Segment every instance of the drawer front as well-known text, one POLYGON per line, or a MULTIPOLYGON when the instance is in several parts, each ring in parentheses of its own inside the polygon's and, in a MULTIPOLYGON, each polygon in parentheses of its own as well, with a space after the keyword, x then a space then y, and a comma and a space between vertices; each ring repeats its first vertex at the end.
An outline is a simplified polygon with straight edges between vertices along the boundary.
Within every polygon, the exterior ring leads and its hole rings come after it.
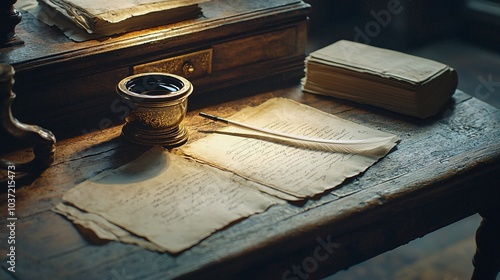
POLYGON ((297 54, 300 49, 298 45, 300 44, 297 33, 301 33, 297 26, 255 35, 243 38, 212 45, 211 48, 178 56, 167 58, 133 66, 133 74, 149 72, 162 72, 176 74, 187 78, 191 80, 207 77, 214 71, 214 73, 260 62, 284 58, 297 54))
POLYGON ((169 58, 134 66, 133 69, 133 73, 136 74, 150 72, 158 72, 169 73, 179 75, 190 79, 202 77, 209 75, 212 71, 212 49, 207 49, 205 50, 199 51, 187 54, 169 58))
POLYGON ((259 62, 282 58, 290 56, 296 53, 298 49, 297 27, 291 27, 285 29, 269 32, 235 40, 219 44, 213 45, 214 54, 213 59, 213 68, 215 72, 218 71, 259 62))

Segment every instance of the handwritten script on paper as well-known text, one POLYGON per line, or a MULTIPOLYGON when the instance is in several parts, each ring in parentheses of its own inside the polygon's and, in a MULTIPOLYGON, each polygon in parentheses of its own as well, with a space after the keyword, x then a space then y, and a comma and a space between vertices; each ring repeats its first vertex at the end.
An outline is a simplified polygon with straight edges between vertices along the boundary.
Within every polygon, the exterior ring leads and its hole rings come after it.
POLYGON ((365 170, 390 151, 398 140, 396 136, 359 125, 287 99, 277 98, 268 101, 256 107, 242 110, 232 118, 252 125, 303 136, 333 139, 364 139, 376 137, 390 138, 374 153, 344 153, 322 150, 270 141, 260 135, 232 127, 227 127, 180 149, 191 160, 158 147, 153 148, 135 160, 114 170, 106 171, 76 186, 63 196, 63 202, 57 205, 54 211, 66 216, 75 223, 92 230, 100 238, 135 244, 148 249, 163 252, 177 253, 193 246, 214 232, 248 216, 265 211, 274 204, 282 203, 286 200, 295 201, 319 194, 340 184, 346 178, 356 175, 365 170))
POLYGON ((195 245, 215 231, 224 227, 234 221, 263 211, 280 201, 257 190, 253 183, 227 172, 205 165, 190 161, 165 151, 161 148, 154 148, 135 160, 115 170, 104 173, 75 187, 63 196, 64 205, 57 206, 55 211, 64 214, 80 224, 92 229, 103 238, 125 241, 139 245, 145 242, 153 243, 144 247, 166 252, 176 253, 195 245), (131 234, 126 234, 112 226, 124 229, 131 234), (91 213, 98 216, 84 217, 85 213, 91 213), (130 235, 137 236, 144 240, 133 239, 130 235), (74 209, 67 208, 74 205, 74 209))
POLYGON ((347 178, 354 176, 365 170, 390 151, 396 144, 398 140, 396 136, 356 124, 342 119, 288 99, 276 98, 268 101, 255 108, 247 108, 234 115, 231 119, 255 126, 297 135, 328 139, 365 139, 375 137, 391 137, 392 140, 383 146, 381 152, 373 154, 350 154, 327 151, 313 150, 298 146, 285 145, 252 137, 252 133, 240 128, 228 127, 181 149, 187 155, 219 168, 231 171, 247 179, 261 184, 290 196, 301 199, 321 193, 338 185, 347 178))

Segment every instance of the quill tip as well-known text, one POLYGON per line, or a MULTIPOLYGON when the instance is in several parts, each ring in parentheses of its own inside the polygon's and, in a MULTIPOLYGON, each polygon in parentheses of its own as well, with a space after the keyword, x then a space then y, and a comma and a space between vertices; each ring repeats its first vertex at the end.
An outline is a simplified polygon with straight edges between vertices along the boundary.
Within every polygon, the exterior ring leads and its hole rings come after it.
POLYGON ((228 122, 228 121, 222 118, 202 112, 200 112, 199 115, 205 118, 218 122, 222 122, 227 124, 228 122))

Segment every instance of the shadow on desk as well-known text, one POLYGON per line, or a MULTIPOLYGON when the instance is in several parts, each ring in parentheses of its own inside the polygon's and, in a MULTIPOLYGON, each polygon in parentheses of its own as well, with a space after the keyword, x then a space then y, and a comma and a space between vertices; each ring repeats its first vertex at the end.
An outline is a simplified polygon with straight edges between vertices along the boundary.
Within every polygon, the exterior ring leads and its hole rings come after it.
POLYGON ((339 272, 332 276, 326 278, 323 280, 371 280, 375 279, 422 280, 432 279, 447 280, 461 280, 470 279, 473 271, 472 260, 471 256, 475 253, 475 241, 474 234, 481 220, 480 215, 474 215, 463 220, 429 234, 408 244, 373 258, 350 268, 348 270, 339 272))

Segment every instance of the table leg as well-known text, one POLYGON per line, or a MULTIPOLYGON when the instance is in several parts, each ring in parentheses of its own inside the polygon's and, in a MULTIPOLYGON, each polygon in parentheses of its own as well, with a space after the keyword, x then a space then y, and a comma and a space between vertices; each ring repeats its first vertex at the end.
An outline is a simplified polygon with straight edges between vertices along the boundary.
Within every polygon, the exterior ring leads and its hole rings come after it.
POLYGON ((500 271, 500 209, 494 209, 494 210, 482 213, 480 213, 483 219, 476 233, 476 242, 477 248, 473 259, 473 263, 475 268, 472 276, 472 280, 478 280, 482 279, 487 280, 495 280, 497 275, 500 271))

